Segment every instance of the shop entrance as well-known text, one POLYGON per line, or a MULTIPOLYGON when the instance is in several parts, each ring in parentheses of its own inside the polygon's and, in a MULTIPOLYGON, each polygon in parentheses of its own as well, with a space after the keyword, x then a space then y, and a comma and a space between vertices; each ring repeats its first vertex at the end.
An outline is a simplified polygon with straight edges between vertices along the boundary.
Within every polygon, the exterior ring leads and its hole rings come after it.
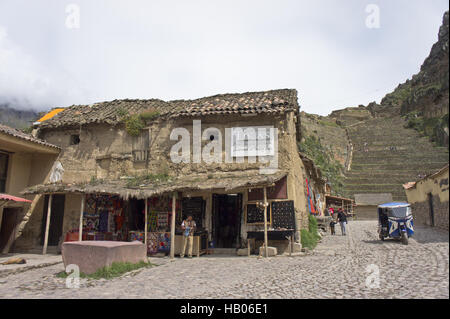
POLYGON ((145 227, 145 201, 143 200, 131 199, 129 202, 129 223, 128 225, 130 230, 133 230, 138 231, 136 230, 144 231, 145 227))
POLYGON ((7 243, 9 239, 15 230, 15 226, 17 225, 18 221, 19 214, 22 212, 22 208, 4 208, 3 210, 3 214, 1 223, 0 234, 0 252, 1 252, 7 243))
POLYGON ((242 213, 242 194, 213 194, 213 212, 212 216, 213 226, 213 239, 217 248, 237 248, 240 244, 241 217, 242 213))
MULTIPOLYGON (((52 197, 51 207, 50 224, 48 238, 48 246, 56 246, 58 245, 62 235, 63 227, 64 208, 65 200, 65 195, 58 194, 54 194, 52 197)), ((49 195, 45 195, 43 214, 41 226, 41 245, 44 245, 46 225, 47 219, 49 198, 49 195)))

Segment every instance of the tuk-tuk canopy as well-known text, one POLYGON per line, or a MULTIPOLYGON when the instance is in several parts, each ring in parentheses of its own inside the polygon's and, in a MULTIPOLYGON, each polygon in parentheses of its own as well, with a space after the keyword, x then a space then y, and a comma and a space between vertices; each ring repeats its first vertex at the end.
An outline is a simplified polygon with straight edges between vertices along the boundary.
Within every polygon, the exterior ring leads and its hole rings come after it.
POLYGON ((403 218, 411 214, 411 210, 410 205, 409 203, 399 202, 390 202, 392 203, 388 203, 382 204, 378 206, 379 212, 380 213, 384 211, 388 217, 403 218))
POLYGON ((410 204, 405 202, 389 202, 391 203, 387 203, 379 205, 378 208, 389 208, 402 207, 406 207, 410 206, 410 204))

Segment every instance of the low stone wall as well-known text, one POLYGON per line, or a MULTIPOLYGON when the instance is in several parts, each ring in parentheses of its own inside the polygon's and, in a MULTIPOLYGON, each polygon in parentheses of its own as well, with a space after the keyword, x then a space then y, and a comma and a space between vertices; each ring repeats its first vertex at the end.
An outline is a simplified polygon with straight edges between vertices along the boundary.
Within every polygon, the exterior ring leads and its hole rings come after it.
POLYGON ((136 263, 147 260, 147 253, 145 245, 137 241, 131 242, 96 241, 79 241, 77 242, 65 242, 62 246, 62 256, 65 268, 70 264, 78 265, 80 272, 87 274, 91 274, 103 267, 110 266, 115 262, 125 262, 136 263))
MULTIPOLYGON (((434 211, 434 220, 435 224, 434 226, 445 230, 449 230, 449 201, 441 202, 439 197, 434 195, 432 199, 434 211)), ((418 202, 411 205, 413 215, 414 219, 414 223, 418 225, 424 225, 431 226, 431 219, 429 201, 421 201, 423 202, 418 202)))
POLYGON ((356 220, 376 220, 378 219, 377 206, 357 206, 355 209, 356 220))

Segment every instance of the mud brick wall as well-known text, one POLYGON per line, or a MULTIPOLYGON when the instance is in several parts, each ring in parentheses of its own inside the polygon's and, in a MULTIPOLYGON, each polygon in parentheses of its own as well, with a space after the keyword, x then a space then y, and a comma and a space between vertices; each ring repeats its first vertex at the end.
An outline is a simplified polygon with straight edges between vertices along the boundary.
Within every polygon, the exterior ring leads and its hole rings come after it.
MULTIPOLYGON (((432 199, 434 211, 434 217, 435 227, 437 227, 445 230, 449 230, 449 201, 440 202, 439 196, 432 195, 432 199)), ((430 206, 428 201, 424 201, 422 202, 418 202, 411 205, 415 224, 420 225, 432 226, 431 223, 430 206)))

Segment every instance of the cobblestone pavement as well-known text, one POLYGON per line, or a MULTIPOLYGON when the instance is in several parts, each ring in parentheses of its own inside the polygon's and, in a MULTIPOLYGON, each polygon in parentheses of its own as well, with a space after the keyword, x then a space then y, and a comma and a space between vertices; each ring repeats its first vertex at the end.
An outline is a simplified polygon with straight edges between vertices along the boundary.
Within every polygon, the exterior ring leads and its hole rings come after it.
POLYGON ((406 246, 397 241, 388 240, 384 242, 378 240, 376 232, 376 221, 354 221, 349 223, 348 236, 341 236, 338 229, 336 236, 325 236, 314 252, 305 256, 288 257, 282 256, 267 259, 254 257, 235 257, 219 256, 188 259, 177 259, 171 262, 166 258, 150 260, 160 265, 150 268, 142 269, 112 280, 82 280, 81 287, 77 289, 65 288, 65 279, 58 278, 54 275, 63 270, 62 264, 11 275, 0 279, 0 298, 7 298, 449 298, 449 237, 447 232, 417 226, 414 239, 406 246), (379 281, 375 279, 378 273, 379 281))

